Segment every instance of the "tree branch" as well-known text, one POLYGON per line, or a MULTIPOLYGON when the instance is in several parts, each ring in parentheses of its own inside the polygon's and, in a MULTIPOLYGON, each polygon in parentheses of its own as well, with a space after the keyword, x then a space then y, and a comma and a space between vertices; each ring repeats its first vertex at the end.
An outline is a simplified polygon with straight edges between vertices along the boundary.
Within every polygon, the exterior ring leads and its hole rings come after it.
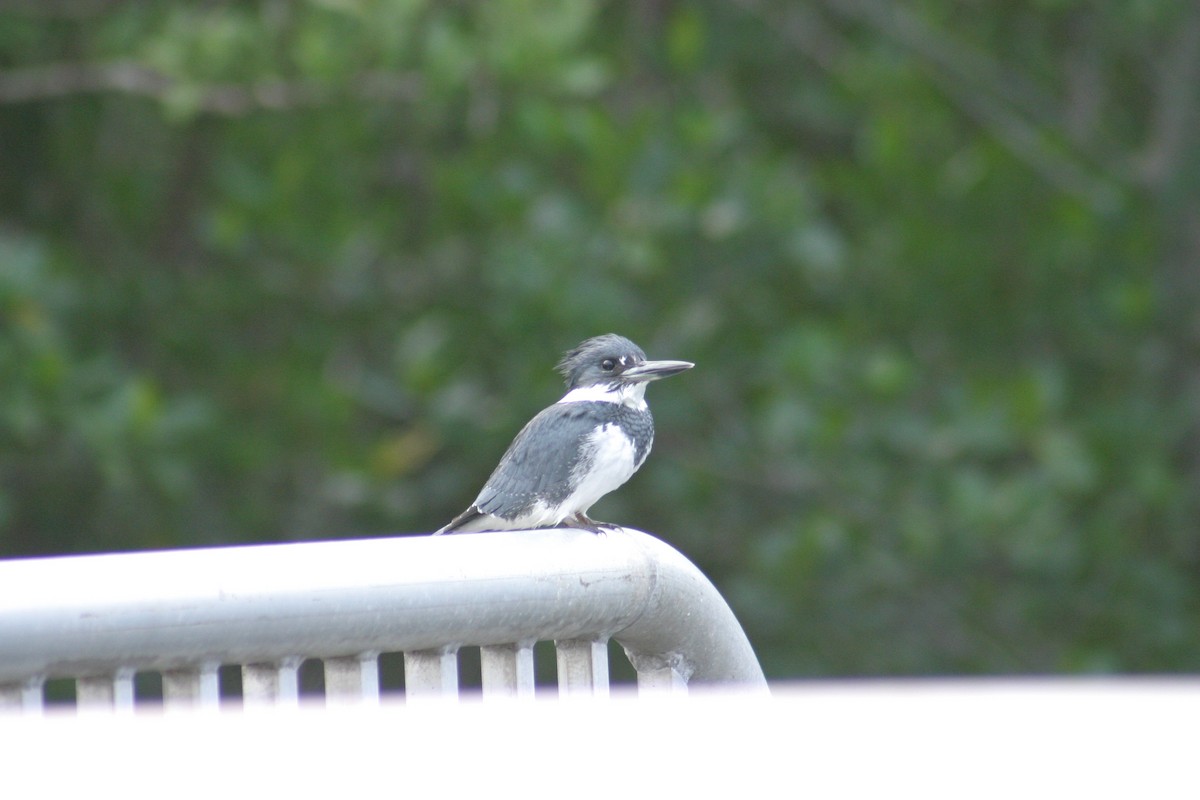
POLYGON ((93 18, 125 0, 0 0, 0 13, 19 13, 35 17, 79 20, 93 18))
POLYGON ((984 53, 956 43, 902 7, 874 0, 824 0, 824 6, 845 17, 869 25, 881 34, 895 40, 932 65, 929 73, 938 86, 967 114, 1001 141, 1011 152, 1056 187, 1083 200, 1096 209, 1112 208, 1127 180, 1109 166, 1116 161, 1103 155, 1063 123, 1057 110, 1060 103, 1034 85, 1006 71, 984 53), (1060 138, 1077 152, 1067 156, 1051 144, 1052 138, 1060 138))
POLYGON ((1159 82, 1155 96, 1156 101, 1151 117, 1151 131, 1145 148, 1137 159, 1139 177, 1147 185, 1159 192, 1185 173, 1180 160, 1194 157, 1193 147, 1196 140, 1196 123, 1200 92, 1197 88, 1200 77, 1200 6, 1192 5, 1190 11, 1179 26, 1169 48, 1160 61, 1159 82))
MULTIPOLYGON (((124 93, 164 101, 183 92, 194 92, 188 99, 197 112, 226 116, 236 116, 260 110, 279 111, 318 106, 335 100, 344 94, 342 87, 307 81, 266 80, 248 84, 190 84, 134 62, 118 61, 106 63, 77 63, 57 64, 0 72, 0 104, 36 102, 80 94, 107 93, 124 93)), ((362 75, 350 82, 350 92, 359 99, 373 101, 412 101, 420 97, 423 85, 415 75, 371 72, 362 75)))

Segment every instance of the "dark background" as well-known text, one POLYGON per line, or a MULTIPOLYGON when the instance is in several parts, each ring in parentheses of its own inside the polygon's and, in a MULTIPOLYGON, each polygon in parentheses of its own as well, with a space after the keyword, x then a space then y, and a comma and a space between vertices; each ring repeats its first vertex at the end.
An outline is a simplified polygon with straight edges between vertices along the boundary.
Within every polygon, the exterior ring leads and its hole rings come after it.
POLYGON ((1200 669, 1200 557, 1197 440, 1200 415, 1200 4, 855 0, 706 2, 129 2, 0 2, 0 557, 429 532, 470 501, 519 426, 562 392, 552 367, 562 351, 591 334, 619 331, 657 357, 695 360, 697 369, 649 389, 660 435, 646 468, 594 512, 672 541, 714 579, 744 623, 770 676, 1192 671, 1200 669))

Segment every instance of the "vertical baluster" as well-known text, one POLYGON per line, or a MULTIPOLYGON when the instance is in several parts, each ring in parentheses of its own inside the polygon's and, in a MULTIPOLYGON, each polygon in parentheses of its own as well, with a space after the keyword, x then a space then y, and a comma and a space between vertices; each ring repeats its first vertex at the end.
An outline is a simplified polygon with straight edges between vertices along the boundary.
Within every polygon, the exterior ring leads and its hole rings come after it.
POLYGON ((23 710, 23 684, 18 683, 0 684, 0 712, 17 712, 23 710))
POLYGON ((113 710, 121 712, 133 711, 134 701, 134 689, 133 684, 134 670, 130 668, 121 668, 111 675, 83 677, 76 681, 76 699, 78 708, 94 710, 113 710))
POLYGON ((115 686, 113 676, 106 675, 104 676, 92 676, 81 678, 76 681, 76 705, 81 710, 109 710, 114 707, 115 693, 115 686))
MULTIPOLYGON (((113 677, 113 707, 116 712, 124 714, 133 712, 135 703, 135 690, 134 681, 136 670, 131 667, 124 667, 117 670, 113 677)), ((218 681, 217 692, 219 697, 219 683, 218 681)))
POLYGON ((195 667, 162 671, 162 678, 164 704, 167 709, 196 708, 213 709, 219 707, 220 698, 219 689, 219 664, 215 662, 205 662, 195 667))
POLYGON ((584 695, 609 696, 609 680, 607 640, 564 640, 555 642, 556 649, 559 691, 560 696, 580 696, 584 695))
POLYGON ((34 676, 20 683, 16 683, 0 685, 0 710, 19 711, 30 714, 40 714, 44 708, 43 686, 45 681, 45 676, 34 676))
POLYGON ((325 691, 327 701, 377 703, 380 695, 378 652, 366 652, 352 656, 328 658, 324 659, 325 691))
POLYGON ((659 667, 650 669, 638 670, 637 675, 637 684, 639 693, 678 694, 688 694, 688 683, 686 677, 674 667, 669 665, 659 667))
POLYGON ((299 692, 298 669, 303 659, 299 657, 288 657, 276 663, 265 663, 247 664, 242 667, 243 697, 245 706, 279 705, 297 706, 299 701, 299 692))
POLYGON ((45 681, 45 676, 36 676, 27 680, 23 686, 21 696, 22 709, 25 713, 34 714, 41 714, 45 707, 45 699, 43 690, 45 681))
POLYGON ((486 699, 501 697, 533 698, 535 691, 533 642, 486 646, 480 647, 483 697, 486 699))
POLYGON ((458 680, 457 647, 449 647, 436 650, 413 651, 404 653, 406 698, 447 697, 458 697, 458 680))

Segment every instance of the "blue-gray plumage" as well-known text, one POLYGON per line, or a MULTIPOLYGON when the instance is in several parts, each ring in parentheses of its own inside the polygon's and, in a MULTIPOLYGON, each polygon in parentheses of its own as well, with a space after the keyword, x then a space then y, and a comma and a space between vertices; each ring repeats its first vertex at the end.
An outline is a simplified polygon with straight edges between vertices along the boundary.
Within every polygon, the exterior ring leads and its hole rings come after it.
POLYGON ((587 511, 599 498, 622 485, 644 462, 653 444, 654 422, 643 397, 648 382, 690 369, 694 364, 681 361, 647 361, 644 352, 629 340, 611 333, 587 340, 566 354, 557 367, 564 375, 568 391, 561 400, 540 412, 521 430, 471 506, 436 533, 539 528, 564 525, 598 532, 603 524, 587 518, 587 511))

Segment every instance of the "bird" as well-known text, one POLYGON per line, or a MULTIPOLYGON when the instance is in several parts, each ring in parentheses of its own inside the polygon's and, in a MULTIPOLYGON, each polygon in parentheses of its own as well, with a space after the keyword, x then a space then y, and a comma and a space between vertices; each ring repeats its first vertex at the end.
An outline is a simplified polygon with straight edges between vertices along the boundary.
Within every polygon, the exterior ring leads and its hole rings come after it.
POLYGON ((565 354, 557 366, 568 389, 560 400, 539 412, 518 433, 472 504, 435 534, 563 527, 578 528, 597 533, 620 526, 593 521, 586 513, 597 500, 624 484, 644 464, 653 443, 654 422, 644 397, 648 383, 694 368, 692 362, 672 360, 648 360, 643 350, 627 338, 611 333, 589 338, 565 354))

